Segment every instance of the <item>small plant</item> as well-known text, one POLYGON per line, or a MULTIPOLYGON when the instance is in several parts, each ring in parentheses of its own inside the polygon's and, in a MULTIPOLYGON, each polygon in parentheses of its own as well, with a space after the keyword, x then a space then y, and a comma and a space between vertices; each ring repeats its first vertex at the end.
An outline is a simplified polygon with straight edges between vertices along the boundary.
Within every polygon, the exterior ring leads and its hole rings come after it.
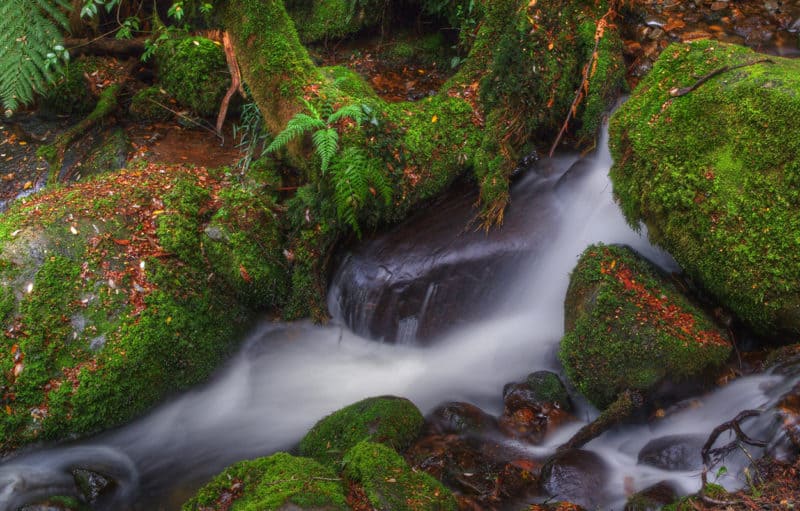
POLYGON ((266 155, 266 149, 265 144, 269 137, 268 133, 264 128, 263 117, 257 104, 251 101, 243 104, 240 118, 240 122, 233 127, 233 136, 239 140, 238 146, 242 152, 242 156, 237 162, 237 166, 243 174, 247 172, 255 158, 266 155))

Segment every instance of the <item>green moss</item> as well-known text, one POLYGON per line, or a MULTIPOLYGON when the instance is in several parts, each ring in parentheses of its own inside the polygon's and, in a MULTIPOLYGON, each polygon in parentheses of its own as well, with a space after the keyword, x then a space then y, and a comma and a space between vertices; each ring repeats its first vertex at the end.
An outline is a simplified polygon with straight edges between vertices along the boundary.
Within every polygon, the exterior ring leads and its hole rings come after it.
POLYGON ((800 241, 800 192, 797 186, 800 173, 800 140, 789 135, 796 127, 793 119, 800 113, 800 63, 773 57, 770 63, 759 63, 721 73, 686 95, 671 98, 669 90, 694 84, 698 77, 720 68, 756 61, 762 57, 745 48, 709 41, 669 46, 626 104, 612 117, 610 143, 615 163, 611 171, 614 192, 630 224, 646 223, 651 241, 669 251, 689 275, 718 300, 762 334, 795 337, 800 329, 800 253, 795 249, 800 241))
POLYGON ((84 74, 90 74, 98 69, 99 59, 95 58, 84 58, 71 62, 63 68, 61 76, 57 77, 54 84, 47 89, 46 93, 42 95, 39 105, 40 109, 47 113, 59 115, 65 114, 69 115, 73 114, 78 115, 85 114, 91 111, 95 103, 94 99, 84 74))
POLYGON ((286 8, 291 17, 295 20, 300 40, 305 43, 341 38, 355 33, 365 28, 377 25, 380 21, 385 8, 383 0, 285 0, 286 8))
POLYGON ((717 326, 654 270, 652 266, 627 248, 603 245, 587 247, 573 272, 565 303, 565 334, 561 341, 559 355, 569 379, 586 398, 600 408, 606 407, 626 390, 647 392, 665 379, 680 380, 700 377, 708 369, 721 365, 731 353, 731 344, 717 326))
POLYGON ((535 400, 542 403, 557 403, 561 409, 569 411, 571 408, 571 400, 565 387, 558 375, 549 371, 538 371, 528 375, 525 382, 531 390, 535 400))
POLYGON ((210 116, 217 113, 222 99, 231 82, 224 53, 221 45, 202 37, 189 37, 163 43, 155 54, 159 71, 159 82, 168 93, 181 105, 203 116, 210 116))
POLYGON ((237 463, 227 468, 199 491, 197 495, 182 506, 182 511, 265 511, 285 509, 310 510, 314 509, 337 510, 347 510, 343 488, 333 471, 308 458, 294 457, 285 453, 278 453, 271 456, 237 463))
POLYGON ((299 450, 302 455, 312 457, 326 464, 338 462, 348 450, 363 440, 384 443, 398 450, 403 450, 418 436, 424 420, 419 410, 407 399, 392 397, 375 397, 365 399, 344 408, 319 421, 300 442, 299 450))
POLYGON ((173 114, 163 106, 169 101, 169 96, 159 87, 148 87, 138 91, 132 98, 129 108, 129 113, 132 119, 143 122, 152 122, 165 121, 171 118, 173 114))
POLYGON ((100 143, 91 148, 89 152, 81 163, 80 170, 80 177, 84 178, 105 172, 117 170, 123 167, 127 158, 129 146, 129 140, 124 130, 120 128, 116 128, 103 135, 102 139, 100 143))
POLYGON ((347 452, 343 460, 344 466, 344 474, 348 479, 361 485, 371 505, 377 510, 406 511, 441 511, 448 510, 455 511, 457 507, 456 501, 451 492, 438 481, 426 473, 413 471, 399 454, 390 447, 377 443, 364 441, 357 444, 347 452))

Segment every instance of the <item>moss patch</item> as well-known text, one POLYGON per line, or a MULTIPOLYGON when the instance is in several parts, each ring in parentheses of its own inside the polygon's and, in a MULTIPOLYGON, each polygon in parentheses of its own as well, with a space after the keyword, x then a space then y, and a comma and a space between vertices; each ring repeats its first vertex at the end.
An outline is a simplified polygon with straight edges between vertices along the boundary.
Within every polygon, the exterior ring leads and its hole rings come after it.
POLYGON ((565 303, 565 335, 561 341, 559 355, 569 379, 587 399, 600 408, 608 407, 623 391, 632 390, 646 392, 665 379, 680 380, 701 376, 708 369, 721 365, 731 353, 732 346, 722 331, 654 270, 652 266, 627 248, 601 245, 587 248, 573 271, 565 303))
POLYGON ((351 481, 361 485, 372 507, 379 510, 406 511, 455 511, 457 507, 456 501, 451 492, 438 481, 426 473, 413 471, 401 456, 390 447, 382 444, 365 441, 359 443, 349 450, 343 459, 345 476, 351 481))
POLYGON ((616 113, 611 122, 611 148, 615 163, 611 171, 615 194, 631 226, 645 222, 651 240, 671 253, 689 275, 720 301, 762 334, 794 338, 800 331, 800 226, 800 141, 794 134, 800 109, 800 61, 770 57, 772 63, 761 63, 722 72, 683 97, 670 96, 671 89, 693 85, 699 77, 719 68, 755 61, 763 57, 745 48, 712 41, 699 41, 668 47, 625 105, 616 113))
POLYGON ((398 450, 403 450, 417 437, 424 422, 424 418, 414 404, 404 398, 390 397, 376 397, 365 399, 340 410, 319 421, 300 442, 299 450, 302 455, 312 457, 326 464, 338 462, 348 450, 363 440, 384 443, 398 450))
POLYGON ((237 463, 229 467, 200 490, 196 496, 182 506, 182 511, 268 511, 282 509, 311 510, 347 510, 343 488, 336 475, 331 469, 307 458, 294 457, 286 453, 278 453, 271 456, 237 463))

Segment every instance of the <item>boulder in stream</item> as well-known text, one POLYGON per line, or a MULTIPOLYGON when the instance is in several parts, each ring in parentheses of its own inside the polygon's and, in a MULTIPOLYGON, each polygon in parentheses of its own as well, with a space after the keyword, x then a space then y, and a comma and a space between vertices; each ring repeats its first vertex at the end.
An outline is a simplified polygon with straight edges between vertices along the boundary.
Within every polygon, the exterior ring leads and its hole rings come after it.
POLYGON ((275 307, 283 299, 286 274, 277 223, 269 206, 272 200, 256 176, 243 188, 250 197, 246 216, 252 223, 241 221, 242 197, 225 191, 232 183, 202 168, 151 165, 143 169, 126 170, 63 188, 53 188, 15 203, 0 219, 0 320, 5 334, 0 341, 0 410, 0 453, 34 441, 72 438, 121 424, 148 409, 168 394, 203 381, 233 347, 255 308, 275 307), (204 235, 204 227, 211 221, 221 227, 235 225, 240 237, 236 243, 215 242, 204 235))
POLYGON ((578 449, 569 449, 557 452, 546 461, 541 472, 541 486, 550 495, 555 497, 562 496, 569 496, 571 502, 592 509, 596 508, 603 500, 608 479, 609 468, 605 461, 596 453, 578 449))
POLYGON ((314 458, 326 464, 333 464, 341 460, 345 453, 358 443, 365 440, 383 443, 401 451, 407 448, 419 434, 425 420, 418 408, 410 401, 404 398, 389 396, 368 398, 343 408, 320 420, 306 435, 300 442, 299 450, 302 455, 314 458))
POLYGON ((613 116, 610 123, 610 147, 615 162, 610 172, 615 194, 629 223, 635 227, 646 224, 650 240, 668 251, 688 274, 718 301, 762 334, 783 339, 795 338, 800 331, 800 257, 798 233, 800 229, 800 139, 796 136, 800 111, 800 60, 760 55, 746 48, 707 39, 668 47, 626 103, 613 116))
POLYGON ((722 365, 731 353, 732 347, 724 332, 708 317, 685 297, 648 262, 627 247, 594 245, 585 250, 572 274, 565 302, 565 334, 561 341, 559 355, 569 379, 586 398, 599 408, 605 408, 626 390, 648 393, 664 382, 701 378, 708 370, 722 365))
POLYGON ((509 383, 503 388, 504 410, 498 422, 502 431, 510 436, 534 443, 539 443, 548 431, 571 418, 572 404, 566 389, 557 374, 547 371, 538 371, 529 375, 526 380, 520 383, 509 383))

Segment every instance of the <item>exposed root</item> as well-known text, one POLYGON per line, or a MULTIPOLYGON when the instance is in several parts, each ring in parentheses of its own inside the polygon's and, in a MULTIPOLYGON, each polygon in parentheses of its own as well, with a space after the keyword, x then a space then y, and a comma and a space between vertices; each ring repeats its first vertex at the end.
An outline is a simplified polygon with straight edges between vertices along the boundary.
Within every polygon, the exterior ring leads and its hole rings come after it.
POLYGON ((558 447, 558 451, 581 447, 607 430, 625 420, 644 404, 644 398, 639 392, 628 390, 622 394, 605 410, 592 422, 584 426, 577 432, 565 443, 558 447))

